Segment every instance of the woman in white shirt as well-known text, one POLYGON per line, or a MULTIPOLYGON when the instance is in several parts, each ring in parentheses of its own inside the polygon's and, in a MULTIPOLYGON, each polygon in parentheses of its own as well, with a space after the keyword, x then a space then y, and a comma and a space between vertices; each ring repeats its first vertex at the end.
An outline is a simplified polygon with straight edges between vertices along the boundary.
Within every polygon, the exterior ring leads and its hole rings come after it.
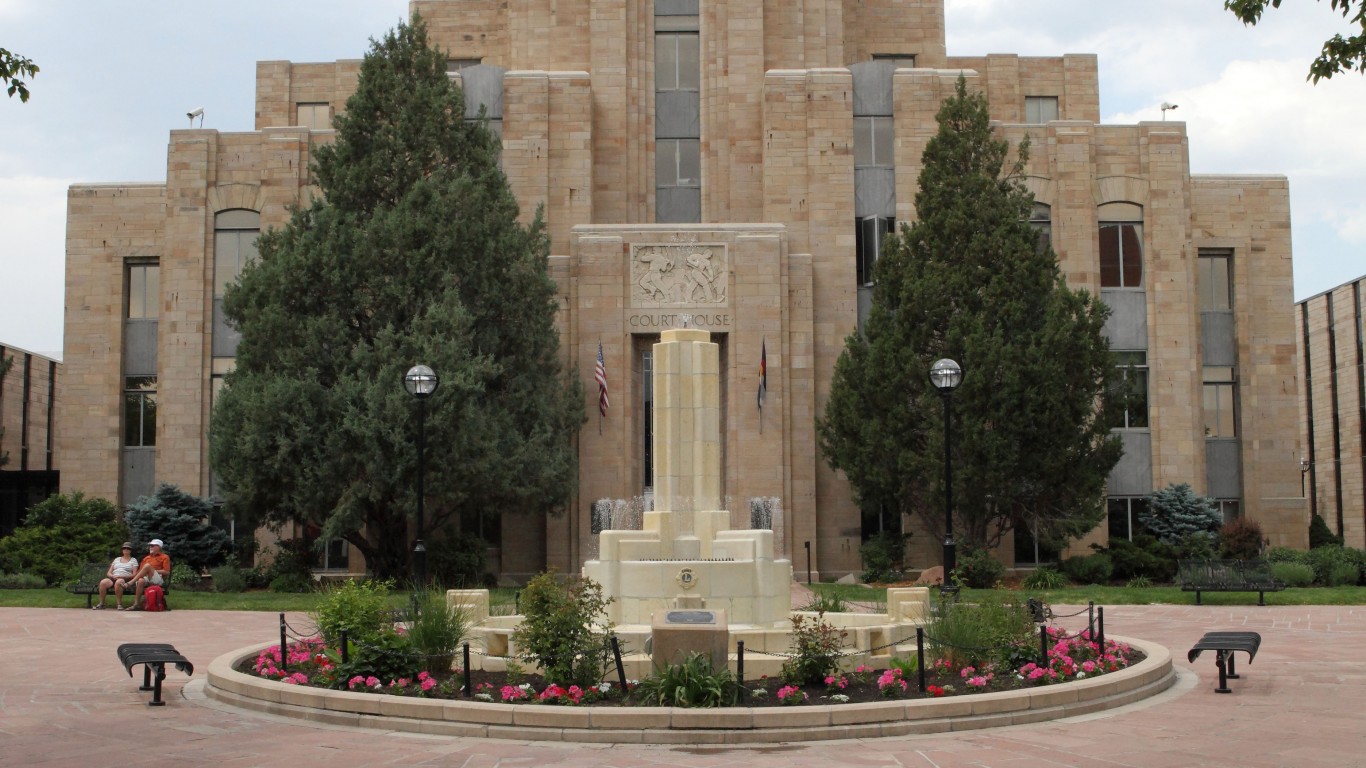
POLYGON ((123 542, 121 556, 113 560, 107 572, 107 577, 99 584, 100 601, 93 609, 104 609, 106 596, 110 587, 114 588, 116 596, 118 610, 124 610, 122 599, 125 589, 134 590, 134 585, 132 580, 137 568, 137 560, 133 557, 131 542, 123 542))

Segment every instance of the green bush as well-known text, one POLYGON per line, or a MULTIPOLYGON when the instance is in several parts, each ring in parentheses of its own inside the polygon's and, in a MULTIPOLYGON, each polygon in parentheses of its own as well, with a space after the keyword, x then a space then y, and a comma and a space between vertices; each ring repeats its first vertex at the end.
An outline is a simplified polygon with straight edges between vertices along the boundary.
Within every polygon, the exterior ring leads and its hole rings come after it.
POLYGON ((336 664, 337 672, 336 683, 337 687, 344 687, 349 679, 358 675, 365 677, 374 676, 387 685, 391 681, 401 678, 414 678, 424 669, 422 656, 412 645, 408 638, 391 627, 387 627, 362 639, 354 639, 349 636, 349 662, 336 664))
POLYGON ((1308 564, 1307 552, 1289 547, 1278 546, 1269 548, 1263 553, 1262 558, 1271 563, 1287 562, 1292 563, 1308 564))
POLYGON ((955 582, 973 589, 990 589, 995 587, 1005 573, 1005 566, 990 554, 989 550, 973 547, 963 547, 958 555, 955 571, 955 582))
POLYGON ((1314 514, 1311 519, 1309 534, 1309 545, 1311 550, 1326 546, 1336 545, 1340 546, 1344 543, 1341 537, 1333 533, 1322 516, 1314 514))
POLYGON ((1173 484, 1150 495, 1149 504, 1139 512, 1139 521, 1145 530, 1163 542, 1175 546, 1186 536, 1193 533, 1214 534, 1222 524, 1222 519, 1212 500, 1195 493, 1188 483, 1173 484))
POLYGON ((1132 578, 1125 584, 1126 588, 1137 589, 1146 589, 1152 586, 1151 580, 1146 576, 1139 575, 1132 578))
POLYGON ((271 592, 284 594, 297 593, 305 593, 313 591, 315 585, 310 575, 292 573, 287 573, 275 577, 268 585, 271 592))
POLYGON ((843 597, 837 593, 831 593, 813 592, 810 600, 798 609, 802 611, 824 613, 840 613, 848 611, 848 607, 843 597))
POLYGON ((391 581, 367 581, 347 580, 327 588, 311 615, 326 642, 339 643, 341 630, 347 631, 350 639, 357 641, 368 641, 382 632, 390 623, 388 605, 389 592, 393 585, 391 581))
POLYGON ((792 655, 782 666, 782 679, 789 683, 799 685, 821 683, 824 678, 837 670, 838 664, 846 633, 825 621, 823 612, 814 616, 799 614, 792 615, 791 649, 792 655))
POLYGON ((1174 545, 1177 559, 1194 560, 1214 560, 1218 558, 1218 539, 1217 534, 1208 532, 1196 532, 1183 535, 1174 545))
POLYGON ((708 656, 694 652, 681 664, 671 664, 640 681, 632 694, 642 706, 712 707, 732 706, 737 702, 738 684, 728 668, 715 669, 708 656))
POLYGON ((1307 564, 1294 562, 1283 561, 1272 563, 1271 568, 1272 578, 1290 587, 1306 587, 1311 585, 1314 580, 1313 568, 1307 564))
POLYGON ((420 655, 427 671, 443 674, 451 671, 456 652, 469 637, 472 624, 471 614, 467 607, 449 604, 444 588, 430 586, 419 592, 417 599, 417 612, 410 622, 408 636, 411 644, 420 655))
POLYGON ((185 563, 173 561, 170 577, 171 586, 177 590, 190 591, 200 591, 203 586, 203 581, 199 572, 191 566, 185 563))
POLYGON ((40 576, 25 573, 9 574, 0 573, 0 589, 38 589, 46 587, 46 581, 40 576))
POLYGON ((1166 544, 1147 534, 1139 534, 1131 541, 1120 538, 1112 538, 1109 543, 1109 547, 1102 550, 1110 556, 1113 567, 1112 578, 1126 582, 1136 576, 1145 576, 1155 582, 1172 582, 1177 572, 1177 551, 1173 546, 1166 544))
POLYGON ((1243 517, 1228 522, 1220 529, 1219 536, 1220 557, 1228 559, 1255 559, 1261 552, 1264 539, 1262 529, 1256 521, 1243 517))
POLYGON ((889 582, 897 581, 904 575, 905 563, 905 542, 908 537, 884 530, 871 537, 860 546, 860 555, 864 570, 860 575, 860 580, 866 583, 889 582))
POLYGON ((311 578, 313 569, 318 563, 318 555, 310 542, 304 538, 291 538, 278 541, 274 555, 268 564, 259 568, 263 585, 269 584, 281 576, 296 575, 311 578))
POLYGON ((1093 584, 1102 585, 1107 584, 1113 575, 1114 567, 1110 555, 1103 553, 1070 557, 1061 561, 1060 566, 1063 574, 1074 582, 1083 585, 1093 584))
POLYGON ((428 572, 436 583, 450 588, 463 589, 477 588, 484 584, 487 567, 487 543, 478 537, 458 535, 436 538, 427 543, 427 562, 428 572))
POLYGON ((164 541, 163 550, 171 557, 173 564, 187 564, 196 573, 225 561, 231 549, 231 540, 226 532, 208 523, 214 509, 208 500, 186 493, 174 485, 162 483, 152 495, 141 497, 128 506, 123 515, 130 537, 136 544, 143 546, 153 538, 164 541))
POLYGON ((213 590, 218 593, 241 593, 247 589, 247 582, 242 569, 230 564, 216 567, 211 570, 213 590))
POLYGON ((1342 586, 1356 586, 1360 579, 1360 572, 1356 564, 1344 562, 1334 564, 1330 569, 1324 584, 1331 587, 1342 586))
POLYGON ((1313 570, 1315 583, 1325 586, 1355 585, 1359 578, 1359 567, 1356 559, 1350 551, 1339 545, 1331 544, 1311 549, 1306 555, 1306 560, 1313 570), (1336 571, 1336 578, 1344 580, 1333 582, 1336 571))
POLYGON ((39 576, 48 584, 55 584, 67 578, 85 562, 99 562, 106 565, 117 555, 119 544, 128 537, 126 528, 118 519, 118 508, 103 498, 87 498, 80 492, 52 496, 31 508, 23 524, 12 534, 0 540, 0 571, 11 573, 27 573, 39 576))
POLYGON ((1022 582, 1024 588, 1032 590, 1053 590, 1065 588, 1069 582, 1066 575, 1050 567, 1039 567, 1025 577, 1022 582))
POLYGON ((1014 668, 1019 667, 1012 662, 1022 653, 1037 655, 1038 641, 1031 614, 1024 602, 1007 602, 998 597, 986 595, 971 605, 949 601, 941 601, 936 614, 925 630, 934 659, 946 661, 955 670, 967 665, 980 666, 989 663, 998 663, 1014 668))
POLYGON ((522 591, 520 602, 523 620, 514 633, 514 642, 523 661, 539 665, 546 681, 564 686, 576 684, 586 688, 601 681, 610 656, 608 640, 612 627, 606 616, 606 607, 612 600, 604 596, 602 586, 590 579, 568 579, 562 582, 554 572, 544 572, 533 578, 522 591))

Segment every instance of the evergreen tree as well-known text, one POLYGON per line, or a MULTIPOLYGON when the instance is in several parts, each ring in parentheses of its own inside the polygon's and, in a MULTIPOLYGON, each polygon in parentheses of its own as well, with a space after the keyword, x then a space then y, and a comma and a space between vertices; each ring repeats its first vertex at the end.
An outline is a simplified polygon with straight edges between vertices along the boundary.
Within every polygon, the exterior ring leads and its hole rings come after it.
POLYGON ((961 77, 955 95, 945 101, 937 117, 941 129, 926 147, 916 200, 917 221, 889 237, 875 272, 871 312, 862 333, 851 333, 836 366, 825 414, 817 423, 821 448, 831 467, 844 471, 865 510, 887 507, 919 516, 929 531, 943 534, 943 404, 927 373, 936 358, 955 358, 964 369, 962 383, 953 394, 952 436, 956 539, 971 546, 994 546, 1011 527, 1026 523, 1044 540, 1058 541, 1094 528, 1104 514, 1104 481, 1121 454, 1120 442, 1109 431, 1118 398, 1110 392, 1119 377, 1101 330, 1109 309, 1086 292, 1067 289, 1054 254, 1027 222, 1033 196, 1018 182, 1027 158, 1027 141, 1008 168, 1009 143, 992 135, 985 96, 969 93, 961 77))
POLYGON ((213 415, 213 461, 230 510, 248 524, 300 522, 321 527, 322 539, 344 537, 361 551, 369 568, 382 577, 406 575, 415 506, 417 403, 403 388, 403 374, 414 363, 428 364, 440 377, 439 389, 426 401, 427 527, 448 528, 462 517, 555 511, 568 500, 578 474, 572 438, 584 420, 582 386, 559 364, 555 287, 547 272, 548 240, 539 213, 530 227, 519 224, 517 204, 497 163, 499 141, 480 123, 464 121, 464 95, 447 79, 445 54, 429 46, 425 26, 417 16, 372 45, 362 64, 357 90, 335 121, 336 142, 317 151, 313 172, 322 196, 294 212, 288 225, 258 239, 260 258, 225 295, 226 315, 242 333, 236 363, 213 415))
POLYGON ((163 540, 163 550, 176 562, 184 562, 197 572, 225 561, 231 542, 227 533, 209 523, 213 508, 208 500, 194 496, 173 485, 163 483, 150 495, 140 497, 127 507, 123 516, 131 539, 139 549, 144 548, 153 538, 163 540))
POLYGON ((1165 543, 1176 545, 1191 534, 1206 534, 1212 541, 1222 524, 1222 517, 1211 499, 1196 494, 1188 483, 1173 484, 1150 495, 1148 508, 1140 512, 1139 521, 1147 531, 1165 543))

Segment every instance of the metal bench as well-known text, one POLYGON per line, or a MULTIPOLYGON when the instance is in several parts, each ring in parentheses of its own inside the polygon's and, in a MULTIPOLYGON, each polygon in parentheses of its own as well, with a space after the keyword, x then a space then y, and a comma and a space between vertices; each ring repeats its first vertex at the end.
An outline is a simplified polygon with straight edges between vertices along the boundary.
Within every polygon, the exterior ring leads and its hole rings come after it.
POLYGON ((1216 653, 1215 659, 1219 674, 1219 682, 1216 693, 1232 693, 1227 684, 1227 679, 1240 679, 1235 670, 1234 659, 1235 652, 1242 651, 1248 654, 1248 664, 1252 662, 1260 645, 1261 639, 1259 633, 1248 631, 1217 631, 1207 633, 1188 651, 1188 661, 1193 663, 1203 651, 1210 650, 1216 653))
MULTIPOLYGON (((74 594, 87 596, 87 608, 93 607, 93 597, 98 596, 100 582, 107 577, 109 563, 88 563, 83 565, 77 581, 65 585, 66 591, 74 594)), ((166 579, 164 584, 160 585, 163 590, 163 596, 168 596, 170 589, 169 579, 166 579)), ((124 596, 133 597, 136 593, 135 588, 124 592, 124 596)), ((112 586, 108 594, 115 594, 112 586)), ((168 600, 166 610, 170 610, 168 600)))
POLYGON ((134 666, 142 665, 144 669, 144 679, 139 691, 153 691, 153 697, 148 706, 164 706, 165 702, 161 696, 162 682, 166 676, 166 664, 173 664, 175 668, 193 676, 193 665, 170 644, 158 643, 128 643, 120 645, 117 649, 118 658, 132 678, 134 666))
POLYGON ((1201 606, 1201 595, 1202 591, 1225 592, 1246 592, 1255 591, 1259 593, 1259 606, 1265 606, 1264 593, 1284 590, 1284 584, 1272 578, 1270 564, 1262 560, 1180 560, 1179 565, 1179 580, 1182 591, 1194 591, 1196 595, 1196 604, 1201 606))

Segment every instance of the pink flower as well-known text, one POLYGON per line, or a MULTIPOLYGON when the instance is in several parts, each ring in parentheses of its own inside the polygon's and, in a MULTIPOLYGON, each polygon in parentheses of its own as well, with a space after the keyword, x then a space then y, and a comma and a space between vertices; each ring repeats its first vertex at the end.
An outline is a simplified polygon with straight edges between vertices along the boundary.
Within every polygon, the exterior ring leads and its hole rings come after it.
POLYGON ((430 674, 426 671, 423 671, 419 673, 417 680, 421 681, 425 681, 430 678, 430 674))
POLYGON ((437 682, 434 678, 427 677, 421 681, 420 686, 422 691, 426 692, 437 686, 437 682))
POLYGON ((370 676, 366 678, 365 683, 367 687, 376 688, 380 688, 382 685, 381 681, 375 676, 370 676))
POLYGON ((348 688, 353 691, 357 686, 365 684, 365 677, 358 675, 351 678, 348 682, 348 688))
POLYGON ((967 684, 974 687, 985 687, 987 683, 987 678, 980 676, 974 676, 966 680, 967 684))
POLYGON ((1092 661, 1088 660, 1083 662, 1081 666, 1083 671, 1089 674, 1095 671, 1097 665, 1092 661))

